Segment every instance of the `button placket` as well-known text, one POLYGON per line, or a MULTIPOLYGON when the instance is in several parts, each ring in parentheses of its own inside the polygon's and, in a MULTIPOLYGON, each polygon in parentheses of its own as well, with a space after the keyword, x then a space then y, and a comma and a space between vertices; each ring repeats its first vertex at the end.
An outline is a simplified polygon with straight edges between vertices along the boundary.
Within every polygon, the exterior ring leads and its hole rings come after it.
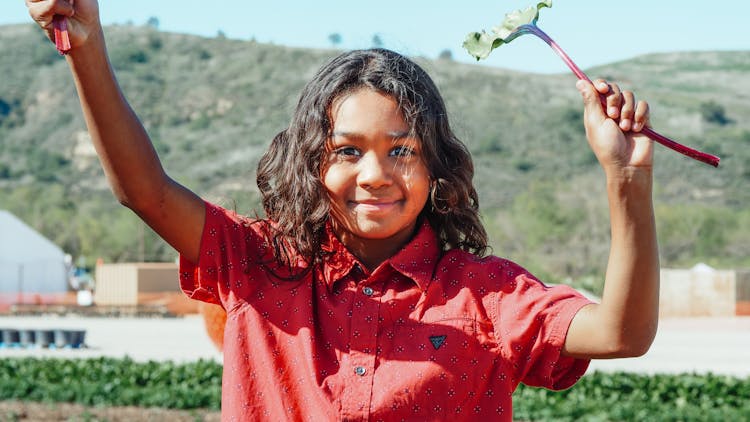
POLYGON ((344 401, 350 404, 352 408, 342 409, 343 413, 353 417, 364 417, 370 404, 367 400, 362 401, 364 397, 372 397, 375 357, 375 352, 377 348, 378 319, 380 311, 380 296, 375 287, 365 286, 358 289, 360 297, 355 297, 352 304, 351 329, 349 361, 352 384, 347 387, 344 401))
POLYGON ((377 333, 377 328, 380 303, 380 298, 374 288, 369 286, 361 288, 362 294, 367 297, 354 301, 354 310, 352 324, 351 350, 354 352, 363 352, 375 350, 377 333))

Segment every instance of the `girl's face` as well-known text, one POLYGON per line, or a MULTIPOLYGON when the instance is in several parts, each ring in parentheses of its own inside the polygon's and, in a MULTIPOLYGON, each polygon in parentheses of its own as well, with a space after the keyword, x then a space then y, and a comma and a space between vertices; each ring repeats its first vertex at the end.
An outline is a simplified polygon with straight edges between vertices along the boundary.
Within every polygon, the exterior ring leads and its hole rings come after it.
POLYGON ((345 245, 367 265, 376 266, 403 246, 414 233, 417 218, 425 205, 429 195, 430 175, 422 157, 421 140, 409 135, 409 125, 405 122, 396 102, 393 98, 370 89, 363 88, 334 100, 330 113, 332 120, 332 132, 323 162, 322 179, 330 200, 335 231, 345 245))

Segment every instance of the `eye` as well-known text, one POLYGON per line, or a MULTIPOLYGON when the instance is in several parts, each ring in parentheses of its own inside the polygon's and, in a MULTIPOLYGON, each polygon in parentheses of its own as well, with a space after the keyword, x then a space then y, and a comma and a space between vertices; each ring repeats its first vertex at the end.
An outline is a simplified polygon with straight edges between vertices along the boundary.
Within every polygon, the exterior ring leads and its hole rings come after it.
POLYGON ((391 156, 406 157, 415 155, 415 150, 412 148, 404 145, 400 145, 392 149, 390 153, 391 156))
POLYGON ((346 147, 341 147, 336 149, 335 151, 336 155, 346 157, 356 157, 361 155, 360 151, 356 148, 349 146, 344 146, 346 147))

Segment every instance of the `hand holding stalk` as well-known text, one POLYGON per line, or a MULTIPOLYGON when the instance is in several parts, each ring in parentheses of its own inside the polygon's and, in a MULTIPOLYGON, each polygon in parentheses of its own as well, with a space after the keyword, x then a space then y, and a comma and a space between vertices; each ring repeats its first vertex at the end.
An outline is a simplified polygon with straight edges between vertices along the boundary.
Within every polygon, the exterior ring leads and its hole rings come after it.
POLYGON ((61 55, 66 55, 70 51, 71 47, 70 39, 67 24, 67 17, 60 15, 54 15, 53 21, 55 44, 58 51, 61 55))
MULTIPOLYGON (((536 25, 539 9, 546 7, 551 7, 551 0, 545 0, 522 11, 518 10, 507 14, 505 19, 499 27, 493 28, 492 33, 480 32, 470 33, 463 44, 467 51, 478 60, 486 58, 492 50, 503 44, 508 43, 522 35, 532 34, 538 37, 550 46, 562 59, 578 79, 591 82, 590 78, 580 69, 557 43, 536 25)), ((656 132, 649 127, 645 127, 640 132, 653 140, 675 151, 699 161, 718 167, 720 158, 710 154, 696 150, 672 140, 656 132)))

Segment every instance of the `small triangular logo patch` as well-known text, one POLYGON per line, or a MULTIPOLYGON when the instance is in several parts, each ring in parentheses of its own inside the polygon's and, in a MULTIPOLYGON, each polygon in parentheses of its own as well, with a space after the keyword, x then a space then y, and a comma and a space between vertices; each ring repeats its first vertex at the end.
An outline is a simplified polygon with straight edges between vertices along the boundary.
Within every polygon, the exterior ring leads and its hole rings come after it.
POLYGON ((447 337, 447 335, 433 335, 435 336, 430 336, 429 339, 433 346, 435 350, 438 350, 444 343, 447 337))

